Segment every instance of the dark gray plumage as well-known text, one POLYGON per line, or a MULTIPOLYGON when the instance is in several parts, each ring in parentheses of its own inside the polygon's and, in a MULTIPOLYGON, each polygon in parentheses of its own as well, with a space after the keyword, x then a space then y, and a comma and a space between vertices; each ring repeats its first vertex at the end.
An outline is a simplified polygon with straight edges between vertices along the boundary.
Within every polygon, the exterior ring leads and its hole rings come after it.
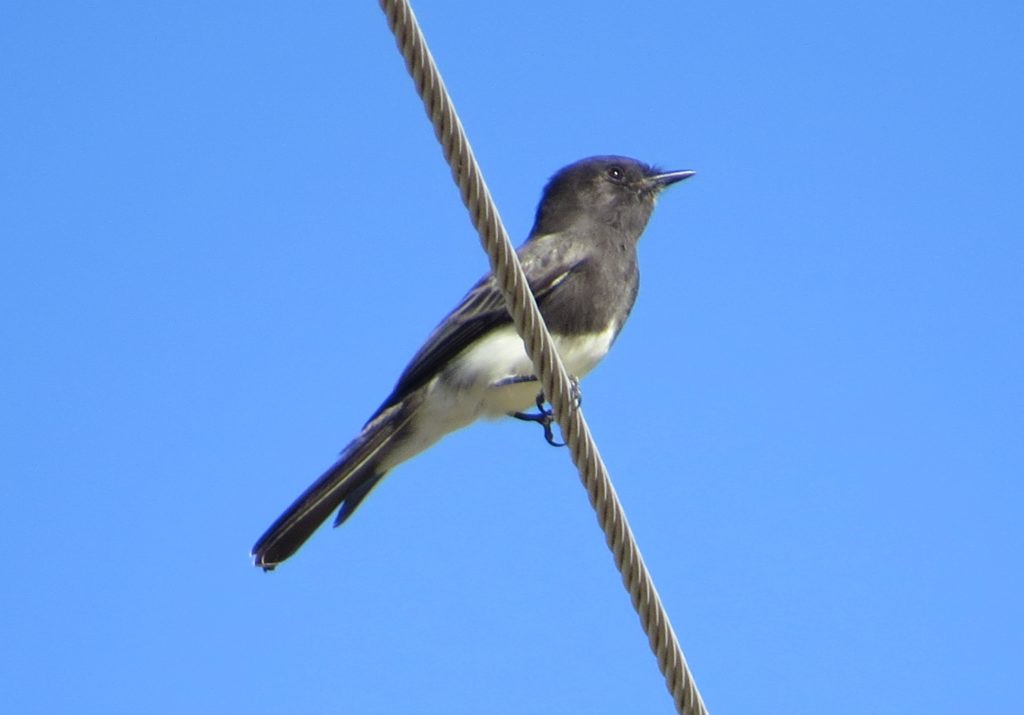
MULTIPOLYGON (((252 548, 255 564, 269 570, 293 554, 340 505, 336 525, 345 521, 391 468, 429 447, 446 434, 481 418, 494 418, 523 411, 534 404, 538 390, 533 371, 492 275, 481 279, 430 336, 399 378, 397 385, 334 464, 282 514, 252 548)), ((518 252, 533 293, 567 369, 577 378, 586 375, 606 353, 631 312, 639 286, 636 244, 652 213, 657 195, 669 185, 693 175, 692 171, 662 172, 633 159, 614 155, 585 159, 559 170, 545 187, 531 234, 518 252)))

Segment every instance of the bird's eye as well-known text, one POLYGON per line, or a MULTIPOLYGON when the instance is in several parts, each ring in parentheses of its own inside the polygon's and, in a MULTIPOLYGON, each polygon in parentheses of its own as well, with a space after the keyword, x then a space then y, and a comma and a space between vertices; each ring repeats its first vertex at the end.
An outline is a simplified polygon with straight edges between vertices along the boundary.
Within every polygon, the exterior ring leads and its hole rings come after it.
POLYGON ((624 173, 621 167, 617 166, 613 166, 608 169, 607 174, 613 181, 619 182, 624 179, 624 173))

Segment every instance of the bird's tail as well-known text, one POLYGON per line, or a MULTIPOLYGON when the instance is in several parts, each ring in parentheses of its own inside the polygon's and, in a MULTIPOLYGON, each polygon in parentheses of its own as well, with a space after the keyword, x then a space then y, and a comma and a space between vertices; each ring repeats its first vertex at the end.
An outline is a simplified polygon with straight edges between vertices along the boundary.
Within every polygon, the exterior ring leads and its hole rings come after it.
POLYGON ((349 517, 384 476, 391 463, 386 457, 403 437, 404 431, 415 411, 414 405, 400 403, 383 410, 366 425, 360 434, 342 453, 338 461, 322 475, 269 527, 252 548, 254 563, 265 570, 271 570, 296 552, 337 508, 341 507, 334 526, 339 525, 349 517))

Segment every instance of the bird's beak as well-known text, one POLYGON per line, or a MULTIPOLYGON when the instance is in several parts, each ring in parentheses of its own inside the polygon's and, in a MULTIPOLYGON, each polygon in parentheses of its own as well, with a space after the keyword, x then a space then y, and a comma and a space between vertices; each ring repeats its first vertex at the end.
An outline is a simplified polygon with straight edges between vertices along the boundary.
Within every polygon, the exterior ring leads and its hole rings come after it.
POLYGON ((670 185, 694 176, 696 172, 692 170, 664 172, 647 177, 646 182, 648 186, 657 190, 663 189, 670 185))

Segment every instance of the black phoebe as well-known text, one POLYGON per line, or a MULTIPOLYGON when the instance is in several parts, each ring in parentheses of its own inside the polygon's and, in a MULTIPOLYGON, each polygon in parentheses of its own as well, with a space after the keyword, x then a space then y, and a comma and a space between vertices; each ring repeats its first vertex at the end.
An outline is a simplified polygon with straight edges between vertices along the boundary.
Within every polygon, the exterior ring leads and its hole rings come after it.
MULTIPOLYGON (((434 331, 403 372, 395 388, 342 453, 339 459, 272 524, 251 550, 256 564, 268 571, 292 555, 340 505, 335 527, 346 520, 390 469, 430 447, 442 437, 479 419, 510 415, 542 422, 550 442, 550 413, 544 412, 532 367, 493 276, 483 277, 434 331), (536 403, 541 414, 529 416, 521 412, 536 403)), ((529 238, 517 251, 536 301, 568 372, 576 378, 586 376, 607 353, 634 305, 639 283, 636 246, 654 208, 656 197, 665 187, 694 175, 693 171, 663 172, 628 157, 606 156, 583 159, 555 173, 544 190, 529 238)))

